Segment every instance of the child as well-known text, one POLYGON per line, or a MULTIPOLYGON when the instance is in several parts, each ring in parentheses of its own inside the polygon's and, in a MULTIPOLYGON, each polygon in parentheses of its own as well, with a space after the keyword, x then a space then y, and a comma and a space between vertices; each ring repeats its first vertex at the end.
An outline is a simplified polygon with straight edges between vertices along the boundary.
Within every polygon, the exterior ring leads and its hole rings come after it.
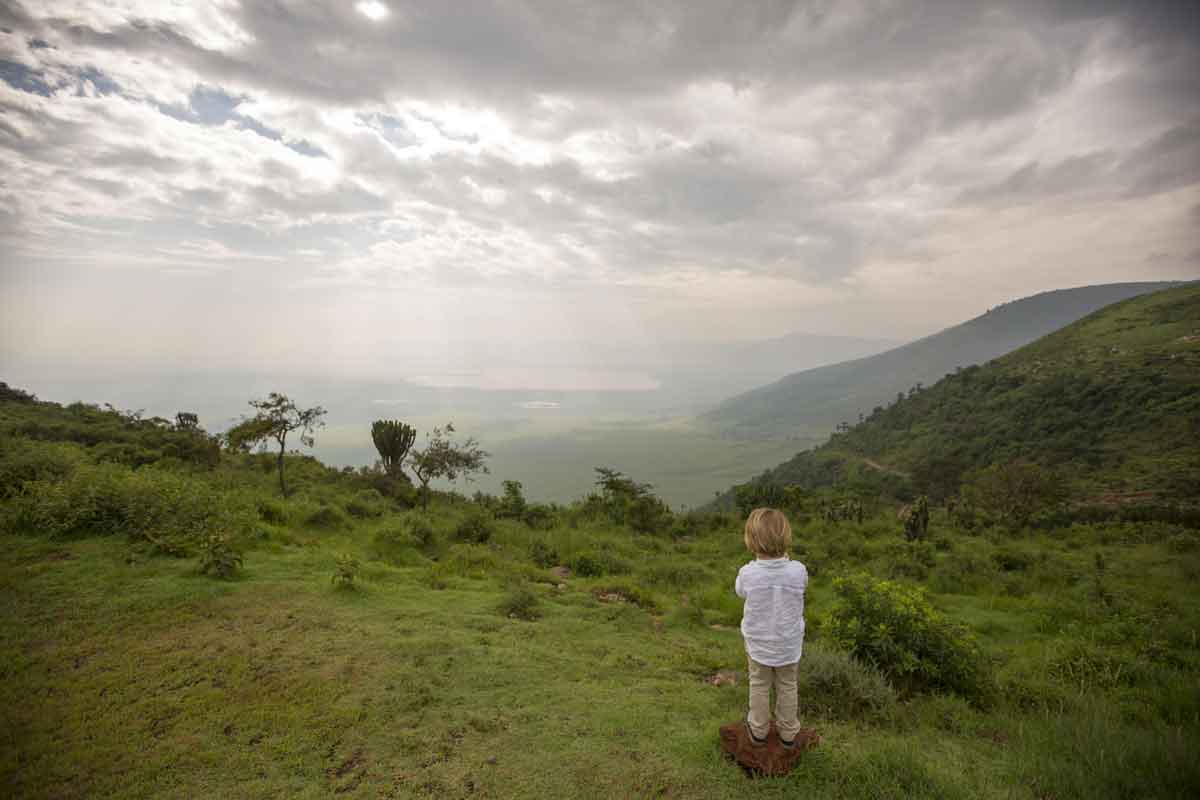
POLYGON ((754 744, 766 744, 770 724, 769 698, 772 684, 776 691, 775 720, 781 743, 786 747, 793 747, 800 727, 797 714, 797 670, 804 638, 804 595, 808 579, 806 567, 802 563, 788 559, 787 551, 791 543, 790 525, 784 514, 772 508, 758 508, 751 512, 745 526, 744 540, 747 547, 757 558, 740 568, 735 585, 735 593, 745 600, 741 629, 749 660, 749 710, 747 725, 754 744))

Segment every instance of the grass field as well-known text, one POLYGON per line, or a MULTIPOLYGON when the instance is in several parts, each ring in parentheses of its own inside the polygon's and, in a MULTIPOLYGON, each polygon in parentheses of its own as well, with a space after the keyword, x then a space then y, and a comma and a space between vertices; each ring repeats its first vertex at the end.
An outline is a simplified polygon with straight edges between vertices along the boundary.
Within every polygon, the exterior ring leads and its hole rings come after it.
MULTIPOLYGON (((803 716, 825 739, 787 778, 751 781, 718 754, 715 729, 744 713, 745 685, 713 687, 701 679, 719 669, 744 670, 731 577, 744 556, 735 525, 679 542, 588 525, 541 532, 502 521, 486 545, 444 542, 434 561, 413 551, 402 568, 370 558, 376 533, 397 521, 391 516, 331 531, 282 525, 247 554, 244 570, 231 582, 199 576, 192 560, 144 556, 118 539, 5 536, 0 564, 0 641, 6 654, 0 698, 0 786, 13 797, 549 797, 904 797, 954 798, 1189 797, 1200 787, 1197 598, 1177 590, 1197 577, 1194 533, 1160 530, 1173 541, 1142 541, 1127 528, 1087 528, 1033 541, 971 536, 913 557, 879 519, 841 529, 815 524, 799 530, 797 552, 811 566, 809 666, 831 657, 819 625, 831 602, 830 576, 859 567, 882 573, 924 568, 938 605, 981 635, 1003 691, 997 703, 980 709, 951 694, 920 694, 883 703, 869 714, 852 711, 817 673, 801 679, 803 716), (563 562, 576 563, 581 553, 609 553, 626 564, 611 575, 559 580, 528 561, 533 540, 549 542, 563 562), (331 584, 337 553, 357 555, 363 564, 351 588, 331 584), (1097 552, 1106 562, 1110 606, 1093 597, 1097 552), (514 607, 532 621, 505 613, 517 583, 535 595, 514 607), (642 603, 602 600, 603 593, 621 593, 642 603)), ((440 510, 448 532, 463 507, 440 510)))

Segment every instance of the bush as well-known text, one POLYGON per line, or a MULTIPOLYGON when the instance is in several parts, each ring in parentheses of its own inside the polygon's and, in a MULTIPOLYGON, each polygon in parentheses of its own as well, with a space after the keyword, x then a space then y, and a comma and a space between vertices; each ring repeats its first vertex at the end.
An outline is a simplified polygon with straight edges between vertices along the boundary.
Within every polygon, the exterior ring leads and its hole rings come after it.
POLYGON ((271 499, 260 498, 257 504, 258 515, 262 521, 277 525, 281 525, 286 524, 287 518, 287 510, 281 502, 271 499))
POLYGON ((422 546, 420 541, 406 528, 392 526, 375 532, 368 547, 369 556, 374 559, 395 566, 413 566, 424 561, 418 553, 422 546))
POLYGON ((351 523, 345 513, 340 508, 330 505, 322 505, 304 515, 303 521, 306 526, 329 530, 340 529, 350 527, 351 523))
POLYGON ((950 622, 932 608, 921 589, 860 575, 835 579, 833 587, 838 600, 823 625, 833 640, 857 659, 877 667, 896 685, 904 691, 947 689, 974 701, 983 701, 989 693, 984 660, 979 646, 965 628, 950 622))
POLYGON ((543 568, 548 568, 558 564, 560 557, 558 552, 555 548, 544 541, 538 539, 530 543, 529 550, 529 558, 536 565, 543 568))
POLYGON ((632 571, 632 565, 627 561, 617 556, 607 553, 584 552, 571 559, 567 564, 575 574, 581 577, 598 577, 606 575, 626 574, 632 571))
POLYGON ((406 531, 415 541, 419 549, 427 555, 435 555, 440 551, 442 544, 436 529, 430 520, 423 516, 413 515, 405 518, 403 524, 406 531))
POLYGON ((335 558, 335 570, 330 581, 337 586, 343 588, 349 588, 353 587, 354 582, 359 573, 360 565, 358 561, 351 556, 342 553, 335 558))
POLYGON ((21 493, 26 483, 36 481, 57 482, 67 477, 77 465, 86 461, 83 449, 75 444, 36 442, 21 438, 7 439, 0 453, 0 500, 16 496, 21 493))
POLYGON ((798 669, 798 680, 801 708, 804 713, 832 719, 879 719, 887 716, 896 707, 895 692, 877 668, 856 661, 845 651, 826 649, 816 644, 806 644, 798 669))
POLYGON ((482 544, 488 542, 494 534, 496 527, 492 518, 480 511, 472 511, 457 524, 454 533, 454 538, 458 541, 462 542, 482 544))
POLYGON ((539 598, 528 585, 516 584, 506 592, 498 607, 498 612, 505 616, 530 621, 538 619, 542 614, 539 598))
POLYGON ((353 497, 344 504, 345 511, 352 517, 359 519, 378 518, 386 512, 383 496, 374 488, 357 492, 353 497))
POLYGON ((525 525, 536 530, 547 530, 553 527, 556 521, 554 511, 549 505, 535 503, 530 505, 525 509, 522 519, 525 525))
POLYGON ((199 571, 203 574, 211 575, 218 578, 225 579, 231 578, 243 564, 243 557, 232 548, 226 536, 216 533, 211 533, 204 537, 201 544, 199 560, 199 571))
POLYGON ((134 541, 150 542, 159 551, 183 555, 196 550, 204 537, 215 532, 235 540, 250 535, 257 517, 253 502, 242 492, 221 491, 204 480, 151 467, 135 470, 112 464, 81 464, 64 480, 57 482, 39 480, 26 483, 22 494, 5 504, 4 526, 10 530, 59 538, 124 534, 134 541))

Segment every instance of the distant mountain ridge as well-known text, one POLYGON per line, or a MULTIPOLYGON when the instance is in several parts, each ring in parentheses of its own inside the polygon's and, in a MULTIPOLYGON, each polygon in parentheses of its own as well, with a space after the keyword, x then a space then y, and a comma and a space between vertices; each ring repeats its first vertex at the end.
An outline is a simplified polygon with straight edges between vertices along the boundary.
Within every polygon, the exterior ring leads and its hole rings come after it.
POLYGON ((879 354, 794 373, 775 382, 728 399, 699 419, 725 434, 740 438, 807 438, 826 435, 842 422, 853 423, 916 384, 929 385, 960 367, 981 364, 1015 350, 1115 302, 1184 284, 1177 281, 1110 284, 1049 291, 1003 304, 978 317, 935 334, 879 354))
POLYGON ((809 488, 858 484, 874 493, 901 494, 898 489, 952 495, 959 480, 973 469, 1014 461, 1028 461, 1056 469, 1078 498, 1151 498, 1196 503, 1200 495, 1200 284, 1192 284, 1118 302, 985 365, 966 368, 873 412, 865 421, 830 437, 826 444, 800 454, 759 476, 756 481, 809 488))

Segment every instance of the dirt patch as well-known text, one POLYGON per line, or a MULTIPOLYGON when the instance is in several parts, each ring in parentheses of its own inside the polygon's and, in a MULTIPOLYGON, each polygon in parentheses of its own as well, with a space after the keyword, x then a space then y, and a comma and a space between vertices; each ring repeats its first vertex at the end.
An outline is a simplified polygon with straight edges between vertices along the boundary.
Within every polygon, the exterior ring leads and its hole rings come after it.
POLYGON ((598 599, 604 602, 617 602, 624 603, 631 602, 627 596, 619 592, 601 592, 596 595, 598 599))
POLYGON ((346 759, 336 767, 332 767, 326 770, 327 775, 332 778, 342 778, 364 763, 362 748, 354 750, 350 757, 346 759))
POLYGON ((727 670, 722 670, 703 677, 701 682, 714 686, 722 686, 726 685, 735 686, 739 683, 740 675, 738 672, 727 670))
POLYGON ((564 566, 556 566, 549 569, 550 574, 561 580, 571 577, 572 573, 571 568, 564 566))
POLYGON ((759 744, 752 741, 744 719, 719 728, 720 749, 739 764, 749 777, 787 775, 797 764, 805 751, 819 745, 821 736, 813 729, 801 729, 791 747, 785 747, 772 723, 765 743, 759 744))

